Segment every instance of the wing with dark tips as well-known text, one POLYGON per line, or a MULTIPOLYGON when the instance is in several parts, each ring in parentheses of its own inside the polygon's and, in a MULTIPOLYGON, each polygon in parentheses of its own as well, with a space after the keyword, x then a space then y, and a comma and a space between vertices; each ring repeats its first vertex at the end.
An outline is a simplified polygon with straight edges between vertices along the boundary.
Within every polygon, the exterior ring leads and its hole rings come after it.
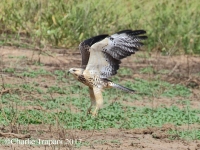
POLYGON ((89 49, 93 44, 102 40, 109 36, 110 35, 103 34, 105 35, 99 35, 86 40, 81 43, 80 42, 79 49, 80 50, 82 57, 82 65, 81 63, 82 68, 86 68, 87 62, 88 64, 89 56, 90 56, 89 49))
POLYGON ((89 71, 91 75, 92 74, 100 76, 100 78, 107 78, 111 76, 116 74, 118 69, 119 69, 119 65, 121 62, 120 60, 135 53, 144 44, 140 41, 147 39, 147 36, 140 34, 144 34, 147 32, 143 30, 134 30, 136 31, 128 30, 122 30, 124 31, 117 32, 117 33, 107 37, 104 39, 100 41, 95 43, 91 46, 89 50, 90 54, 88 63, 87 64, 86 71, 89 71))

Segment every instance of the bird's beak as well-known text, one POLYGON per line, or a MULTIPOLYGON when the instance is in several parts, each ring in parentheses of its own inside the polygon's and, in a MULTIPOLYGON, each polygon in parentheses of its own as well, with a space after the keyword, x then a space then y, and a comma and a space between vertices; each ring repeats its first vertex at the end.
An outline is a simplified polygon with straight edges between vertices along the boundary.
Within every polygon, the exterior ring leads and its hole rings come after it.
POLYGON ((68 71, 67 74, 68 76, 70 73, 70 71, 68 71))

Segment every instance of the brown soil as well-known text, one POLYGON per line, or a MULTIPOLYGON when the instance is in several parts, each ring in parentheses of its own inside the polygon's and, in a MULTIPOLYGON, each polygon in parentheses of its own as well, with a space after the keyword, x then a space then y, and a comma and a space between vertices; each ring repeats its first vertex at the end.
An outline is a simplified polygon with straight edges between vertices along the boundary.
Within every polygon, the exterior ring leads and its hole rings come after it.
POLYGON ((31 145, 16 145, 18 144, 0 146, 0 149, 8 150, 12 149, 19 150, 40 150, 44 149, 51 150, 55 149, 66 150, 78 149, 91 150, 95 149, 100 150, 123 150, 125 149, 130 150, 135 149, 133 150, 138 150, 142 149, 147 150, 153 149, 152 150, 196 150, 200 149, 200 141, 187 141, 179 139, 178 136, 174 135, 172 136, 167 133, 168 130, 177 128, 170 124, 166 124, 161 127, 155 127, 144 129, 134 129, 130 130, 120 129, 108 129, 100 131, 92 130, 94 131, 68 130, 61 129, 45 125, 30 125, 26 127, 30 132, 32 141, 34 138, 37 142, 38 139, 44 140, 48 139, 49 140, 58 140, 67 142, 64 144, 53 144, 49 146, 48 144, 44 145, 37 146, 33 144, 31 145), (72 143, 66 141, 69 140, 78 140, 75 142, 81 142, 86 144, 80 148, 75 148, 72 143), (170 137, 174 139, 175 140, 170 140, 170 137))
MULTIPOLYGON (((83 144, 80 148, 76 148, 69 143, 65 145, 60 144, 54 145, 44 145, 40 146, 32 145, 4 145, 0 146, 0 150, 20 150, 18 149, 27 150, 39 150, 48 149, 52 150, 57 149, 79 149, 90 150, 94 149, 101 150, 118 150, 131 149, 138 150, 142 149, 151 150, 200 150, 200 141, 187 141, 179 139, 179 137, 169 135, 167 131, 171 129, 178 129, 169 123, 160 128, 156 127, 141 129, 134 129, 130 130, 120 129, 108 129, 100 131, 68 130, 63 129, 58 126, 38 125, 21 126, 16 133, 21 133, 20 130, 24 131, 26 128, 29 132, 31 139, 59 139, 65 141, 65 139, 73 140, 77 139, 81 139, 83 144), (170 138, 176 139, 171 141, 170 138)), ((191 107, 196 108, 200 108, 200 60, 198 56, 163 56, 157 53, 149 54, 142 52, 138 52, 137 54, 123 60, 121 67, 122 66, 133 69, 133 74, 131 77, 143 78, 148 80, 153 79, 158 77, 163 80, 176 84, 178 83, 183 84, 191 88, 192 94, 190 98, 191 102, 191 107), (141 68, 145 68, 147 67, 151 67, 153 71, 149 73, 141 73, 141 68), (161 72, 165 70, 165 73, 161 72)), ((79 68, 81 59, 79 52, 73 53, 69 52, 66 50, 59 50, 53 49, 46 51, 20 49, 12 47, 0 47, 0 70, 6 68, 6 67, 15 68, 19 71, 29 68, 35 69, 35 68, 39 67, 33 64, 38 61, 43 63, 46 70, 53 70, 57 69, 68 70, 71 66, 79 68), (25 59, 20 59, 16 57, 25 56, 25 59)), ((185 107, 175 99, 165 98, 154 98, 150 100, 148 98, 144 98, 144 100, 131 102, 124 101, 123 103, 127 105, 157 107, 165 105, 166 106, 170 106, 175 104, 179 107, 185 107)), ((4 83, 19 83, 23 80, 16 77, 5 73, 1 73, 4 79, 4 83)), ((45 76, 48 80, 48 84, 42 83, 41 84, 44 88, 54 83, 55 79, 51 76, 45 76)), ((43 108, 36 106, 28 106, 26 107, 20 107, 20 109, 36 109, 43 110, 43 108)), ((39 81, 43 79, 22 79, 26 82, 32 82, 35 80, 39 81)), ((10 127, 0 127, 0 131, 10 131, 10 127)), ((13 138, 20 135, 0 135, 0 136, 4 136, 9 138, 13 138)), ((8 90, 3 90, 0 94, 4 92, 13 92, 8 90)), ((200 125, 195 125, 195 128, 200 128, 200 125)), ((189 127, 179 127, 179 128, 186 129, 189 127)), ((78 111, 75 107, 73 111, 78 111)), ((55 109, 56 112, 60 110, 55 109)))
MULTIPOLYGON (((129 149, 134 149, 138 150, 143 149, 150 150, 148 149, 157 150, 166 150, 170 149, 175 150, 195 150, 200 149, 200 141, 187 141, 181 140, 175 135, 171 136, 166 132, 171 129, 176 129, 176 127, 170 124, 166 124, 161 127, 156 127, 141 129, 134 129, 130 130, 120 129, 108 129, 101 131, 92 130, 94 131, 69 130, 66 130, 59 128, 49 126, 45 125, 30 125, 26 127, 22 127, 29 130, 32 139, 38 140, 39 139, 43 140, 45 139, 49 139, 53 140, 58 139, 62 141, 71 140, 77 140, 77 142, 82 141, 80 142, 87 144, 80 149, 88 150, 96 149, 101 150, 113 150, 120 149, 118 150, 129 149), (170 137, 176 140, 169 140, 170 137)), ((38 150, 46 148, 47 149, 59 149, 63 150, 68 149, 78 149, 80 148, 76 148, 70 143, 64 143, 67 145, 57 144, 49 146, 47 144, 46 146, 26 145, 24 146, 15 144, 15 145, 0 146, 0 149, 4 149, 7 150, 11 149, 20 150, 20 149, 25 150, 38 150)), ((178 128, 187 128, 183 126, 178 128)))

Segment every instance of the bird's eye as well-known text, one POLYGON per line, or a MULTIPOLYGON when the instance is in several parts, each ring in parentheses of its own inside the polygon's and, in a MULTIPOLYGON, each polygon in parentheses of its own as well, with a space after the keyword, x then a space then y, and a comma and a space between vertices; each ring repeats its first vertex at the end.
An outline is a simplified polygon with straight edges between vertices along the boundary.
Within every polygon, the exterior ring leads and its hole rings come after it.
POLYGON ((74 72, 77 70, 73 69, 73 73, 74 72))

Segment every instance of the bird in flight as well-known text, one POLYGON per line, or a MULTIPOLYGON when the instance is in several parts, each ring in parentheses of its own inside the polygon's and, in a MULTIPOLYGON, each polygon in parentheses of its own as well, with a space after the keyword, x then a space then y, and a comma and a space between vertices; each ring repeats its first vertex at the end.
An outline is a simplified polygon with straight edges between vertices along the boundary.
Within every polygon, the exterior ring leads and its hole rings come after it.
POLYGON ((82 57, 82 63, 81 68, 73 68, 69 69, 68 73, 71 73, 74 77, 76 79, 84 84, 89 87, 90 98, 91 100, 91 104, 87 112, 93 114, 91 115, 96 116, 98 111, 103 105, 103 100, 102 91, 107 88, 114 88, 122 90, 128 92, 133 93, 136 91, 117 84, 108 79, 110 77, 116 74, 119 68, 120 60, 135 53, 144 44, 140 41, 147 39, 147 36, 143 35, 147 32, 143 30, 124 30, 116 33, 110 36, 106 34, 96 36, 88 39, 80 43, 79 47, 82 57), (93 105, 95 108, 93 112, 91 112, 93 105))

